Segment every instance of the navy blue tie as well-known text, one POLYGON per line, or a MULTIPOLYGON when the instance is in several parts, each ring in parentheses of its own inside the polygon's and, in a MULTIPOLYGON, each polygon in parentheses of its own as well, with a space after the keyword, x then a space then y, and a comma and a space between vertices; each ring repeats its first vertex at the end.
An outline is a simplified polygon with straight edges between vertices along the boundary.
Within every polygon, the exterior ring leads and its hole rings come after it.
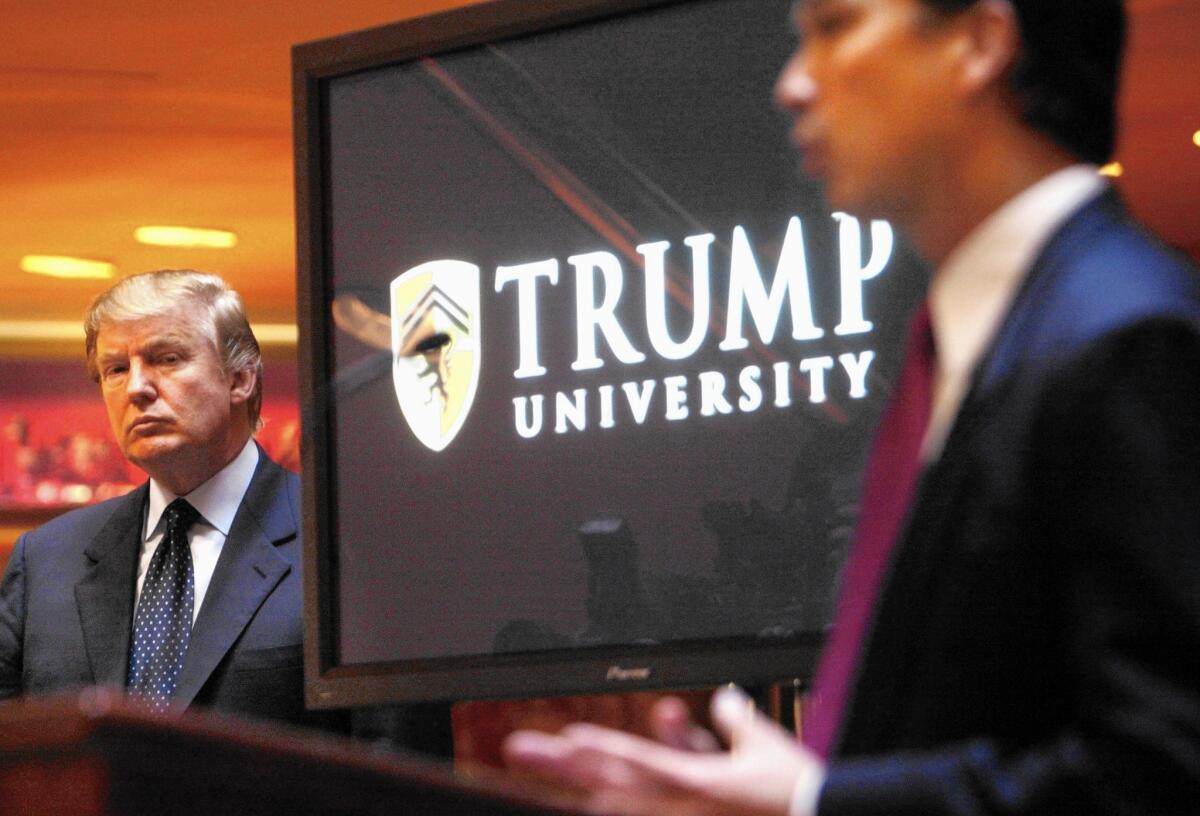
POLYGON ((141 697, 156 712, 165 712, 176 686, 188 645, 194 608, 194 581, 193 564, 186 532, 200 515, 185 499, 177 498, 165 509, 166 530, 150 562, 135 615, 127 686, 131 692, 141 697))

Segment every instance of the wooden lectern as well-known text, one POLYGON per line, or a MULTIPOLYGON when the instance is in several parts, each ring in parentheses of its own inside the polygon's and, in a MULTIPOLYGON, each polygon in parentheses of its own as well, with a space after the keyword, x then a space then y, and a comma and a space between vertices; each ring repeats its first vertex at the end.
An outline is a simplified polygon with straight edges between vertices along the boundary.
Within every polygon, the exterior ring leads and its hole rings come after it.
POLYGON ((163 719, 129 705, 116 693, 90 689, 75 696, 0 703, 0 814, 21 816, 135 816, 170 813, 174 816, 236 816, 373 814, 430 816, 484 814, 502 816, 566 816, 572 812, 546 803, 504 781, 484 782, 457 779, 448 769, 425 759, 380 755, 341 739, 265 724, 251 723, 210 713, 192 713, 163 719))

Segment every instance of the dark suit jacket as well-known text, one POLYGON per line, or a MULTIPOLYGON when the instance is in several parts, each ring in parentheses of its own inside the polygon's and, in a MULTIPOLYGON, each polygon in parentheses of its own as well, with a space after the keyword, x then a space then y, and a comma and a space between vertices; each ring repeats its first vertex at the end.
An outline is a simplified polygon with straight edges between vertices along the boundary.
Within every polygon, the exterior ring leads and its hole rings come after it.
MULTIPOLYGON (((57 692, 90 685, 122 687, 125 683, 130 645, 139 540, 148 484, 127 495, 68 513, 22 536, 17 542, 0 589, 0 697, 57 692)), ((260 448, 260 460, 243 502, 235 517, 192 632, 175 699, 177 706, 204 705, 230 713, 316 725, 303 710, 301 541, 299 531, 300 479, 271 461, 260 448)))
POLYGON ((1159 814, 1200 812, 1200 333, 1200 295, 1194 269, 1137 229, 1111 193, 1081 208, 1050 241, 1028 276, 978 373, 938 461, 928 468, 881 595, 820 805, 821 814, 1159 814))

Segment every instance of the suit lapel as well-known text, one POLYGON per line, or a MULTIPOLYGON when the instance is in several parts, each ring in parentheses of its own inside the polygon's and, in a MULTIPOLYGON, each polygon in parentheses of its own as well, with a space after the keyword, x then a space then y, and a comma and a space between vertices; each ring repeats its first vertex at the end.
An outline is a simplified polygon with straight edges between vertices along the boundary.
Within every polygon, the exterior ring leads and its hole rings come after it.
POLYGON ((286 473, 260 450, 259 465, 230 529, 191 635, 183 668, 173 699, 173 706, 181 708, 190 704, 238 638, 263 602, 290 570, 291 565, 274 550, 276 545, 297 536, 297 529, 286 487, 286 473))
POLYGON ((1051 237, 1031 265, 991 343, 977 366, 939 458, 921 476, 907 522, 880 590, 870 632, 864 646, 838 750, 855 754, 871 753, 902 738, 905 712, 900 704, 909 689, 899 684, 906 675, 893 669, 915 653, 926 630, 926 606, 914 605, 912 599, 938 597, 940 583, 950 572, 944 567, 953 560, 948 550, 955 538, 948 530, 961 523, 955 511, 964 492, 974 488, 959 475, 963 454, 980 424, 986 421, 1008 379, 1033 354, 1043 360, 1047 353, 1038 331, 1054 313, 1048 306, 1068 264, 1121 205, 1111 191, 1083 204, 1051 237), (869 716, 853 704, 858 696, 872 703, 869 716))
POLYGON ((86 575, 75 587, 75 594, 87 655, 96 685, 123 687, 126 679, 133 613, 133 599, 143 515, 148 488, 144 485, 120 501, 116 510, 85 551, 92 564, 86 575))

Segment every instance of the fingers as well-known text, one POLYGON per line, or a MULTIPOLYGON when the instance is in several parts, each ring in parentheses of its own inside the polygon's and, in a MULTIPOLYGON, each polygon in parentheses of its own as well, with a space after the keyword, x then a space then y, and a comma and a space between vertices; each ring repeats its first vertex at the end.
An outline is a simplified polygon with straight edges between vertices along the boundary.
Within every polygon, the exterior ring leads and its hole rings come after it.
POLYGON ((731 746, 735 746, 748 724, 756 714, 753 702, 740 688, 730 685, 717 690, 711 698, 710 709, 712 719, 715 729, 731 746))
MULTIPOLYGON (((797 779, 814 760, 783 730, 755 712, 745 694, 733 689, 714 694, 713 715, 717 727, 730 738, 733 752, 697 753, 595 725, 577 724, 565 727, 558 736, 518 730, 504 744, 504 755, 512 767, 527 770, 570 787, 579 797, 585 812, 626 816, 660 816, 717 814, 785 814, 797 779)), ((694 727, 680 708, 672 702, 653 714, 660 730, 675 743, 695 744, 694 727)))
POLYGON ((638 781, 638 776, 622 757, 611 755, 577 743, 572 738, 531 731, 516 731, 504 742, 503 751, 508 766, 543 777, 568 791, 565 801, 574 809, 599 816, 668 816, 672 809, 662 806, 664 799, 657 784, 638 781))
POLYGON ((515 731, 503 744, 503 755, 509 764, 580 788, 618 790, 660 790, 667 784, 654 767, 642 764, 648 748, 666 750, 647 740, 610 729, 584 724, 569 725, 558 735, 529 731, 515 731))
POLYGON ((726 686, 714 693, 711 704, 711 713, 715 729, 727 742, 734 753, 783 743, 790 744, 795 740, 777 724, 760 713, 750 698, 740 689, 735 686, 726 686))
POLYGON ((622 769, 620 760, 581 745, 568 737, 533 731, 516 731, 505 740, 502 749, 507 764, 574 786, 588 788, 600 786, 623 786, 628 783, 629 774, 622 769))
POLYGON ((615 730, 585 723, 566 726, 557 737, 540 736, 541 740, 515 735, 510 738, 512 745, 510 756, 525 767, 540 770, 576 786, 659 793, 679 789, 692 789, 706 782, 710 759, 720 755, 706 754, 700 755, 666 746, 654 741, 615 730), (541 742, 547 739, 559 741, 551 743, 541 742))
POLYGON ((669 697, 658 701, 650 711, 650 721, 652 732, 658 741, 677 750, 696 752, 711 752, 720 750, 720 746, 714 735, 706 729, 699 727, 691 719, 690 712, 683 700, 673 697, 669 697))
POLYGON ((508 764, 530 770, 553 772, 564 760, 567 746, 561 739, 553 735, 537 731, 519 730, 509 735, 501 746, 502 754, 508 764))

